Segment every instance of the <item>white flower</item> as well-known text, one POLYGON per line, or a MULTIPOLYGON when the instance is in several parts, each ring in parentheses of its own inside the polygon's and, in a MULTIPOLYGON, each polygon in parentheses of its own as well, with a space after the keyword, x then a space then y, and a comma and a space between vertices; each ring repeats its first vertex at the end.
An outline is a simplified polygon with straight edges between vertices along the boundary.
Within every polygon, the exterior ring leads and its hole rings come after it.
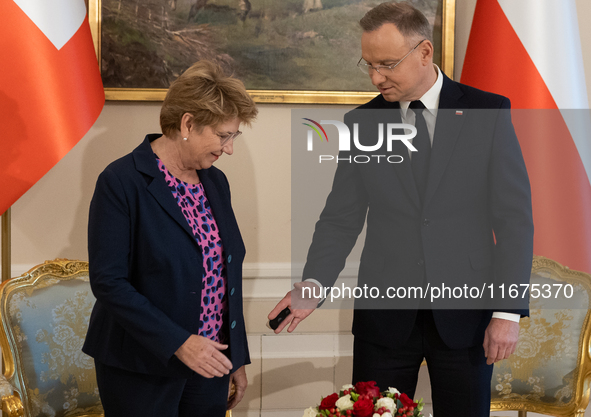
POLYGON ((380 414, 376 413, 375 413, 371 416, 374 417, 381 417, 380 414))
POLYGON ((344 391, 345 390, 354 388, 354 385, 350 384, 346 384, 342 386, 341 391, 344 391))
POLYGON ((376 408, 380 408, 383 407, 392 412, 395 408, 395 404, 393 399, 389 397, 384 397, 379 399, 378 399, 376 403, 376 408))
POLYGON ((400 393, 396 388, 390 387, 389 386, 388 391, 389 393, 394 394, 400 394, 400 393))
POLYGON ((345 411, 353 408, 353 401, 351 401, 351 395, 349 394, 338 399, 335 404, 338 409, 342 411, 345 411))
POLYGON ((502 391, 503 389, 503 385, 501 384, 497 384, 495 387, 496 390, 498 391, 502 391))
POLYGON ((304 413, 303 417, 316 417, 316 416, 318 413, 317 409, 312 407, 310 407, 304 411, 304 413))
POLYGON ((393 416, 390 412, 387 412, 383 413, 381 417, 393 417, 393 416))

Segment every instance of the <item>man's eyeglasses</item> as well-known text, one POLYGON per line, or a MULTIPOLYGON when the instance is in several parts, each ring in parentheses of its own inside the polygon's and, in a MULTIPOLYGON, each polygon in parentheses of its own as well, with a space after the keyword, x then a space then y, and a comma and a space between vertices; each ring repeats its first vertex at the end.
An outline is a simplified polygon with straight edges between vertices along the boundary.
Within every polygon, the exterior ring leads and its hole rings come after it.
POLYGON ((404 61, 420 44, 427 39, 423 39, 413 48, 400 60, 396 64, 388 65, 372 65, 365 62, 361 57, 357 64, 357 65, 363 73, 367 74, 371 74, 375 69, 380 75, 387 76, 392 75, 394 69, 404 61))
POLYGON ((220 138, 220 142, 222 147, 231 140, 233 141, 234 140, 242 134, 242 132, 240 131, 235 131, 237 132, 226 134, 224 134, 216 133, 219 138, 220 138))

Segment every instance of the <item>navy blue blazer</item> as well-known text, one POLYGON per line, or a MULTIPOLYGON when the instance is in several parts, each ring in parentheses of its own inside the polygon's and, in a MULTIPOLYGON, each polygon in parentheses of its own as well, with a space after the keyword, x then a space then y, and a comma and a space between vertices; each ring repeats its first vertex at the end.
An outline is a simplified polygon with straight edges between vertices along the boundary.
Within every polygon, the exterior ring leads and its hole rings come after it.
MULTIPOLYGON (((136 372, 175 377, 189 377, 192 371, 173 355, 191 334, 197 334, 200 326, 200 315, 203 268, 202 254, 188 224, 158 168, 150 143, 162 135, 147 135, 145 139, 133 152, 110 164, 99 176, 90 208, 88 232, 89 267, 91 287, 97 300, 93 310, 83 351, 102 363, 136 372)), ((234 370, 250 362, 243 313, 242 288, 242 265, 246 250, 231 206, 229 183, 224 174, 218 168, 212 167, 198 172, 218 227, 226 255, 227 266, 229 354, 234 370)))
MULTIPOLYGON (((326 286, 331 286, 344 266, 347 257, 367 219, 367 232, 359 268, 358 284, 384 288, 384 284, 395 286, 460 285, 464 283, 480 288, 485 284, 499 286, 502 282, 529 283, 533 251, 533 226, 529 180, 519 144, 511 122, 509 99, 457 83, 444 76, 430 162, 425 200, 422 205, 414 181, 406 146, 400 141, 394 141, 392 154, 404 156, 403 163, 391 164, 373 157, 371 163, 339 162, 331 192, 317 224, 304 271, 304 278, 314 278, 326 286)), ((417 309, 425 307, 425 302, 412 297, 404 299, 357 299, 352 333, 375 344, 393 347, 405 343, 413 327, 417 309)), ((435 323, 442 339, 450 348, 464 348, 481 344, 493 311, 513 312, 524 315, 528 314, 527 299, 508 308, 476 302, 472 310, 442 309, 433 311, 435 323)), ((399 102, 389 103, 381 95, 347 114, 344 119, 353 133, 352 123, 361 120, 367 122, 367 113, 379 115, 369 124, 401 122, 399 102), (381 113, 386 111, 388 119, 384 120, 381 113)), ((375 145, 376 134, 366 136, 360 123, 360 144, 375 145)), ((341 162, 359 150, 340 153, 341 162)))

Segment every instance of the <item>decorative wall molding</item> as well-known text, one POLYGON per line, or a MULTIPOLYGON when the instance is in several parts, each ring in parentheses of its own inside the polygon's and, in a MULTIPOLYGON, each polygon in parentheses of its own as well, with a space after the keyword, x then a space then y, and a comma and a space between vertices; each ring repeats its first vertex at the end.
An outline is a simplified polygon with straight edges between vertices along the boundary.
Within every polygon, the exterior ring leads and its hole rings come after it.
MULTIPOLYGON (((284 296, 292 287, 292 276, 294 281, 301 280, 304 264, 278 263, 245 263, 243 267, 243 275, 244 297, 246 299, 262 300, 271 299, 275 300, 284 296)), ((346 285, 355 285, 357 274, 359 267, 359 262, 347 263, 340 275, 339 279, 344 281, 346 285)))
POLYGON ((249 334, 247 335, 251 359, 293 359, 326 358, 352 357, 353 353, 353 335, 350 333, 336 333, 332 334, 300 333, 274 335, 273 333, 265 334, 249 334))
MULTIPOLYGON (((302 277, 303 264, 292 264, 288 262, 275 263, 269 262, 267 263, 244 263, 243 268, 243 293, 246 300, 260 301, 265 300, 276 300, 281 298, 292 288, 291 277, 298 280, 302 277)), ((348 263, 340 275, 340 279, 344 280, 346 285, 354 285, 357 275, 359 263, 348 263)), ((11 269, 12 271, 11 277, 16 277, 25 273, 37 264, 13 264, 11 269)))
MULTIPOLYGON (((243 263, 243 272, 244 278, 276 278, 289 277, 300 278, 303 272, 304 264, 300 263, 295 263, 293 264, 288 262, 276 263, 267 263, 243 263)), ((339 276, 343 277, 356 277, 359 266, 359 262, 347 262, 345 267, 339 276)))

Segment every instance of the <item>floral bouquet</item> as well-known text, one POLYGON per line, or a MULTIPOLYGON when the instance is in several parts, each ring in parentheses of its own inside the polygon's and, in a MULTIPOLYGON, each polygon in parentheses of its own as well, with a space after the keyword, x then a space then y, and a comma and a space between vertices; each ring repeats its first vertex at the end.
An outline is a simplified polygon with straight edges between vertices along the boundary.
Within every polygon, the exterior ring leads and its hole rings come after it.
POLYGON ((349 384, 342 387, 339 393, 334 393, 326 397, 322 398, 320 406, 315 407, 311 407, 305 410, 303 417, 408 417, 423 417, 422 411, 424 404, 423 399, 416 403, 405 394, 400 392, 394 388, 389 388, 386 392, 381 392, 375 381, 359 382, 354 386, 349 384))

